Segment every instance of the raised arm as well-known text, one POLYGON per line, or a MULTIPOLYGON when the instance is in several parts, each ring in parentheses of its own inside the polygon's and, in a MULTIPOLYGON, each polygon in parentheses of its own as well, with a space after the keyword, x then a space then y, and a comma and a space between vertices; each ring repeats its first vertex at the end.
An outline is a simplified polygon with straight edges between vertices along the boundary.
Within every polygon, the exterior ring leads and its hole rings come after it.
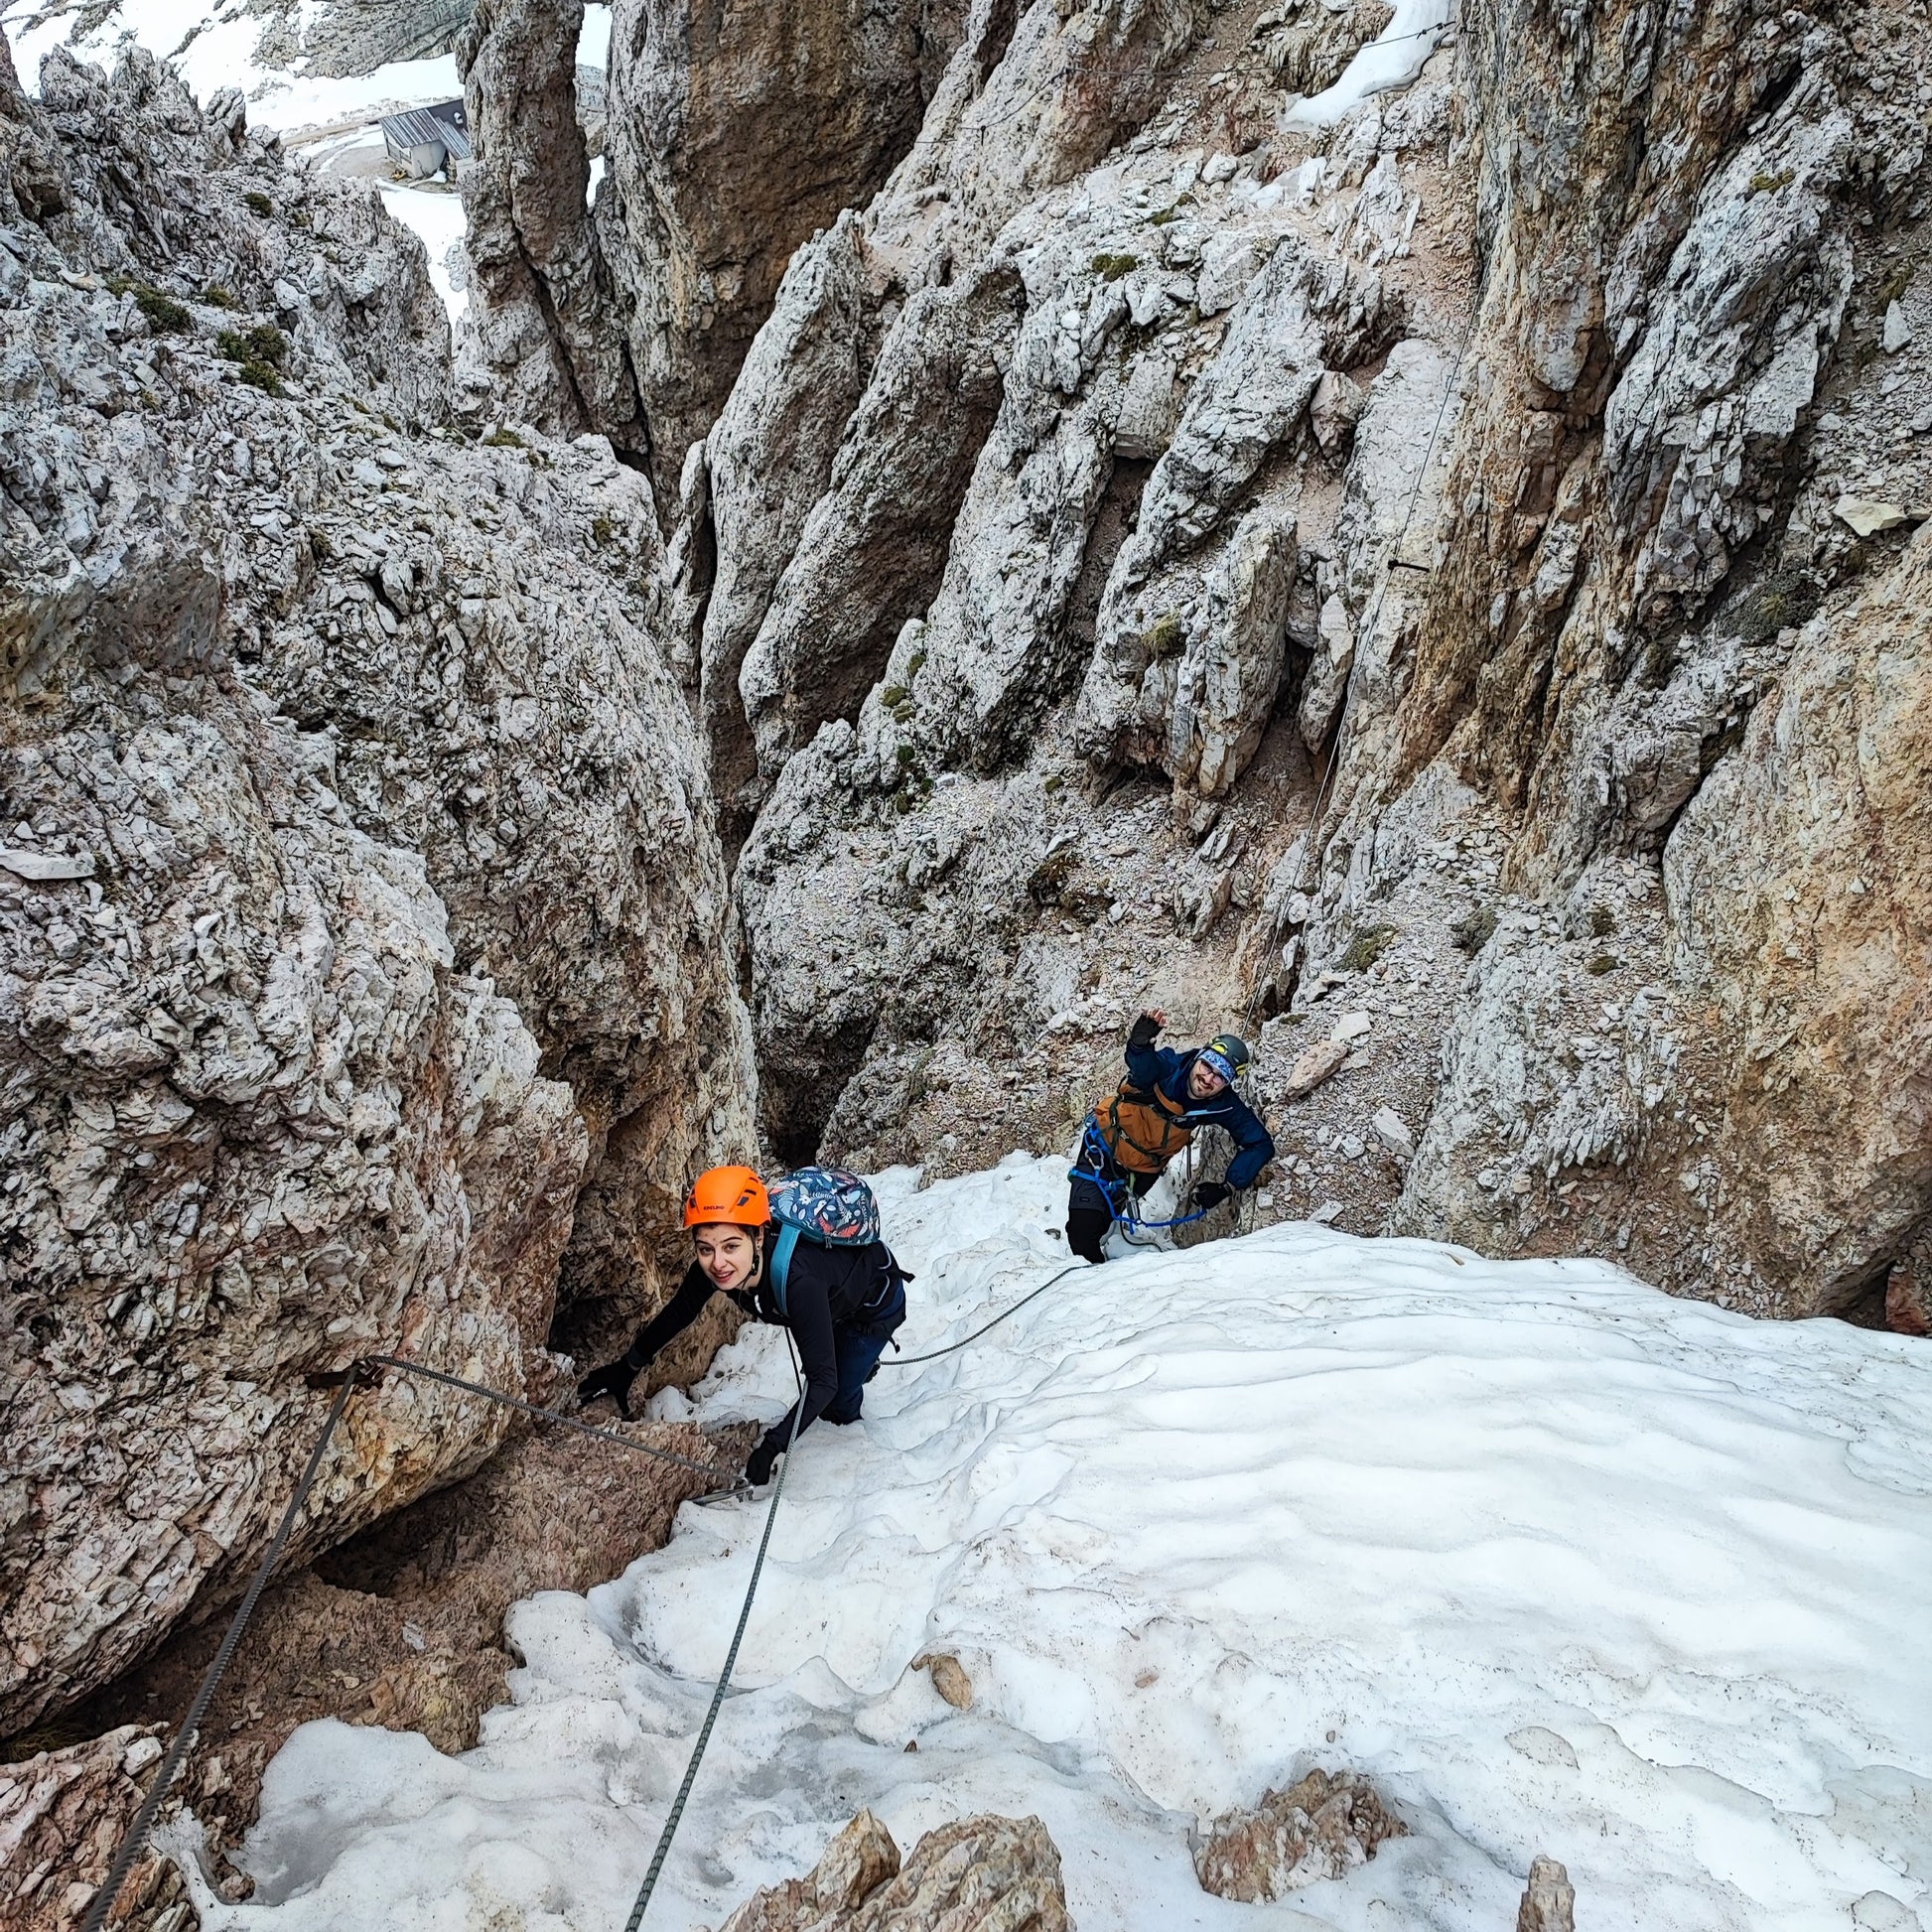
POLYGON ((1155 1043, 1166 1023, 1166 1014, 1159 1010, 1146 1010, 1136 1019, 1129 1033, 1124 1055, 1129 1078, 1137 1088, 1150 1089, 1170 1070, 1172 1055, 1164 1053, 1155 1043))

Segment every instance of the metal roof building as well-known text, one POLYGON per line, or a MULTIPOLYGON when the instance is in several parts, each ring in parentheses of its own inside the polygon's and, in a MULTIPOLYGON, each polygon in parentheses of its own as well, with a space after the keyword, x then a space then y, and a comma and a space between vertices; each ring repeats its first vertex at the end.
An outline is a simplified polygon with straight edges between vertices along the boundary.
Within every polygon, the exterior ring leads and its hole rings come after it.
POLYGON ((458 165, 473 159, 465 104, 461 98, 384 116, 380 123, 390 157, 400 165, 408 168, 416 178, 425 179, 447 169, 454 175, 458 165))

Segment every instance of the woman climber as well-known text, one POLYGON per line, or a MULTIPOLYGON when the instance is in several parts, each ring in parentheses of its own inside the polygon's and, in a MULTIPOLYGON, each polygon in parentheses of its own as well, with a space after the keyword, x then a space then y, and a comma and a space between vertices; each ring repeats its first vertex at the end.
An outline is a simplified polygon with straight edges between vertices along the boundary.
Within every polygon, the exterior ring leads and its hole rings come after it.
MULTIPOLYGON (((683 1221, 693 1240, 695 1259, 668 1306, 640 1329, 625 1354, 582 1379, 577 1389, 581 1404, 609 1394, 627 1421, 631 1383, 657 1353, 696 1319, 713 1292, 723 1293, 750 1315, 788 1326, 797 1347, 805 1383, 795 1407, 797 1436, 819 1417, 840 1425, 860 1419, 864 1391, 891 1336, 904 1319, 906 1275, 880 1236, 878 1210, 869 1186, 857 1176, 834 1169, 804 1168, 781 1183, 775 1203, 759 1176, 748 1167, 713 1168, 698 1177, 684 1205, 683 1221)), ((794 1437, 794 1411, 787 1411, 753 1449, 744 1472, 753 1485, 764 1484, 794 1437)))
POLYGON ((1234 1089, 1251 1056, 1244 1041, 1229 1033, 1217 1035, 1203 1047, 1182 1052, 1154 1045, 1168 1019, 1165 1012, 1149 1009, 1134 1022, 1125 1049, 1127 1076, 1116 1094, 1088 1116, 1070 1181, 1066 1234, 1070 1250, 1094 1264, 1105 1260, 1103 1242, 1113 1222, 1124 1219, 1200 1126, 1218 1126, 1230 1134, 1237 1150, 1223 1180, 1199 1183, 1192 1192, 1193 1210, 1208 1212, 1251 1183, 1276 1152, 1270 1133, 1234 1089))

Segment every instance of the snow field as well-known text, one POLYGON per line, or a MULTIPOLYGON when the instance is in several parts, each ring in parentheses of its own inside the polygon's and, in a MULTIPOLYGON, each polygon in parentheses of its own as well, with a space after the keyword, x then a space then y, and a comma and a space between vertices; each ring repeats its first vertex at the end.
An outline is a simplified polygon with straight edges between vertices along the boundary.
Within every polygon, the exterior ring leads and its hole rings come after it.
MULTIPOLYGON (((925 1829, 978 1808, 1040 1814, 1055 1837, 1082 1932, 1180 1926, 1506 1932, 1532 1855, 1567 1863, 1587 1931, 1912 1932, 1932 1868, 1932 1695, 1915 1657, 1932 1556, 1932 1392, 1911 1342, 1830 1323, 1762 1324, 1663 1296, 1596 1262, 1489 1263, 1454 1249, 1295 1226, 1077 1272, 966 1351, 920 1368, 882 1367, 859 1426, 815 1426, 797 1449, 738 1674, 646 1925, 714 1925, 756 1886, 805 1869, 857 1807, 872 1804, 906 1849, 925 1829), (1366 1867, 1275 1906, 1234 1906, 1197 1890, 1187 1829, 1315 1763, 1368 1770, 1413 1828, 1366 1867), (955 1714, 909 1664, 925 1650, 952 1651, 973 1680, 974 1709, 955 1714)), ((616 1928, 641 1876, 732 1630, 764 1515, 752 1501, 685 1507, 673 1543, 587 1596, 547 1593, 515 1607, 509 1631, 525 1663, 475 1752, 445 1760, 417 1736, 312 1725, 275 1761, 245 1861, 261 1882, 248 1906, 199 1899, 208 1928, 616 1928)), ((964 1334, 1063 1264, 1064 1163, 1020 1158, 920 1192, 904 1171, 880 1178, 889 1237, 915 1272, 906 1353, 964 1334)), ((775 1417, 793 1388, 781 1334, 749 1328, 694 1394, 701 1418, 775 1417)))

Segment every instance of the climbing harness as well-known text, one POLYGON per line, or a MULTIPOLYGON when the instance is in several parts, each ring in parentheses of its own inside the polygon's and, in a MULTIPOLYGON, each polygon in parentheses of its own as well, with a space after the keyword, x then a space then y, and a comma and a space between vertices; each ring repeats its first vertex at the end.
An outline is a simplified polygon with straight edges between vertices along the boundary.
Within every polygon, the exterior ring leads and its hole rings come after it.
MULTIPOLYGON (((357 1385, 377 1379, 373 1371, 392 1369, 464 1390, 546 1423, 552 1423, 710 1477, 729 1473, 720 1464, 703 1462, 631 1439, 426 1365, 387 1355, 357 1358, 344 1373, 333 1402, 292 1496, 148 1793, 126 1829, 82 1922, 81 1932, 103 1932, 134 1863, 146 1847, 156 1817, 195 1742, 209 1706, 226 1673, 268 1582, 285 1551, 296 1520, 315 1485, 326 1452, 343 1418, 348 1398, 357 1385)), ((735 1479, 729 1487, 691 1499, 701 1501, 731 1493, 738 1485, 735 1479)))
MULTIPOLYGON (((1105 1174, 1105 1166, 1113 1157, 1095 1114, 1088 1115, 1083 1132, 1081 1151, 1067 1173, 1070 1180, 1084 1180, 1097 1188, 1106 1204, 1113 1224, 1121 1228, 1125 1239, 1143 1246, 1136 1236, 1187 1226, 1212 1210, 1204 1207, 1168 1220, 1148 1221, 1132 1212, 1133 1198, 1126 1175, 1110 1180, 1105 1174), (1090 1168, 1082 1164, 1090 1160, 1095 1164, 1090 1168)), ((1192 1192, 1192 1149, 1190 1140, 1181 1146, 1187 1164, 1180 1197, 1185 1198, 1192 1192)))
POLYGON ((1187 1123, 1186 1104, 1171 1102, 1157 1087, 1142 1089, 1127 1079, 1105 1104, 1105 1125, 1098 1107, 1088 1116, 1088 1125, 1104 1146, 1110 1163, 1124 1170, 1152 1176, 1163 1172, 1174 1157, 1190 1146, 1193 1129, 1187 1123))

